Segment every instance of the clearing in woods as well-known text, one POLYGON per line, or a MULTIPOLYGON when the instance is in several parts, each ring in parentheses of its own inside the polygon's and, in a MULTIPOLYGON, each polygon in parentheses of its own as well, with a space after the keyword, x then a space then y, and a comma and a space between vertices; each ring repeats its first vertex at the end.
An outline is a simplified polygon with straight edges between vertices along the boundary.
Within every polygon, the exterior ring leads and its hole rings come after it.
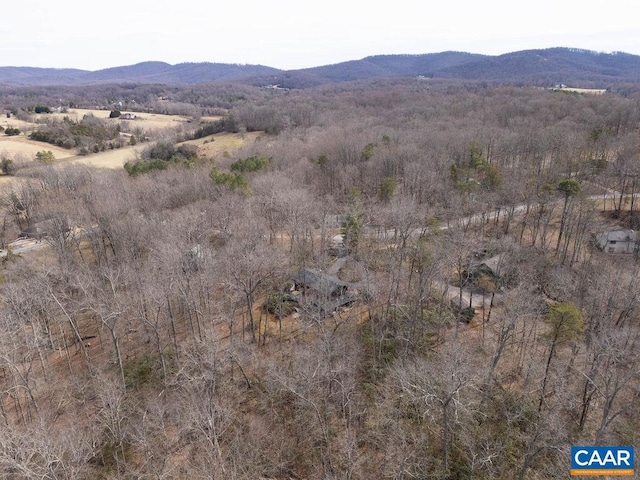
MULTIPOLYGON (((196 145, 198 148, 198 156, 202 158, 214 158, 238 149, 250 142, 255 141, 260 137, 261 132, 253 132, 245 134, 226 133, 226 132, 209 136, 199 139, 182 142, 178 145, 185 144, 196 145)), ((122 168, 125 162, 135 159, 137 154, 147 147, 147 143, 135 145, 84 156, 77 156, 68 159, 70 163, 87 165, 99 168, 108 168, 113 169, 122 168)))
MULTIPOLYGON (((25 121, 13 116, 6 118, 6 116, 0 117, 0 126, 5 127, 15 127, 28 134, 36 128, 39 124, 51 119, 62 121, 63 118, 67 117, 75 121, 80 121, 86 115, 92 115, 97 118, 104 119, 115 124, 116 123, 126 124, 132 128, 139 128, 149 131, 173 127, 182 124, 187 124, 191 122, 191 118, 187 116, 177 115, 168 115, 152 113, 144 113, 132 112, 136 117, 131 120, 126 120, 118 118, 109 119, 110 110, 90 109, 68 109, 68 111, 61 113, 55 112, 47 114, 44 113, 32 115, 33 121, 25 121)), ((215 121, 220 117, 207 117, 207 121, 215 121)))
POLYGON ((0 158, 23 158, 27 160, 35 158, 37 152, 44 150, 48 150, 52 152, 57 159, 71 158, 77 154, 74 150, 69 150, 45 143, 31 140, 23 135, 12 136, 0 135, 0 158))
POLYGON ((198 147, 198 153, 200 157, 214 158, 224 154, 226 152, 230 153, 240 148, 246 144, 257 141, 264 132, 250 132, 242 134, 224 132, 198 139, 181 142, 184 144, 194 145, 198 147))
POLYGON ((107 120, 112 123, 117 123, 126 124, 133 128, 139 128, 150 131, 173 127, 182 124, 186 124, 190 122, 191 118, 187 116, 177 115, 170 115, 151 113, 143 113, 122 111, 122 113, 131 113, 136 116, 133 120, 126 120, 118 118, 109 119, 111 110, 87 109, 70 109, 64 113, 37 114, 33 116, 40 120, 51 118, 61 120, 65 117, 69 117, 71 120, 80 121, 86 115, 93 115, 94 117, 107 120))
MULTIPOLYGON (((0 119, 0 125, 4 127, 13 127, 21 129, 21 134, 16 136, 0 135, 0 158, 15 158, 29 160, 35 158, 36 153, 42 150, 50 150, 57 160, 65 160, 64 163, 79 164, 100 168, 115 169, 122 168, 125 162, 133 160, 148 144, 142 143, 117 149, 81 156, 74 149, 68 150, 45 143, 31 140, 27 137, 43 120, 54 119, 61 120, 66 117, 79 122, 85 115, 91 115, 114 123, 118 123, 126 130, 130 131, 136 129, 149 133, 182 125, 187 126, 192 119, 186 116, 149 113, 136 113, 133 120, 109 119, 110 110, 86 109, 69 109, 66 113, 33 114, 34 122, 23 121, 13 117, 0 119)), ((213 158, 238 149, 248 142, 256 140, 262 134, 258 132, 235 134, 225 132, 182 143, 198 146, 199 157, 213 158)), ((205 121, 216 121, 221 117, 205 117, 205 121)))

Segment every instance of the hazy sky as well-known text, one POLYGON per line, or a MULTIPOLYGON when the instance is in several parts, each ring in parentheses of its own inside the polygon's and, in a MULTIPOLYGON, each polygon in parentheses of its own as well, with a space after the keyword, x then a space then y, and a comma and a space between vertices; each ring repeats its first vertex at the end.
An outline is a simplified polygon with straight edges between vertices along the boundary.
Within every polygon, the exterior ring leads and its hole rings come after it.
POLYGON ((0 66, 23 66, 98 69, 153 60, 174 64, 184 62, 209 62, 259 64, 285 69, 292 69, 323 65, 358 59, 375 54, 420 54, 453 50, 494 55, 527 49, 559 46, 581 48, 605 52, 622 51, 640 55, 639 5, 636 0, 610 0, 600 3, 570 0, 541 0, 524 3, 511 0, 390 0, 383 2, 344 0, 325 0, 320 2, 237 0, 125 0, 98 1, 76 0, 11 0, 0 7, 0 66))

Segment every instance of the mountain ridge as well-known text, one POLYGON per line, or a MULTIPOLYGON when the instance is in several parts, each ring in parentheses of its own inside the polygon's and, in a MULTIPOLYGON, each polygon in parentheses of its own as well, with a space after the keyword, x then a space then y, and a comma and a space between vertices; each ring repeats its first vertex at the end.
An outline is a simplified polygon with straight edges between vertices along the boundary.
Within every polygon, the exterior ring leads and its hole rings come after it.
POLYGON ((184 62, 173 65, 159 61, 150 61, 92 71, 70 68, 0 67, 0 84, 12 86, 72 86, 114 83, 149 83, 186 85, 226 81, 238 81, 255 85, 278 85, 288 88, 303 88, 322 84, 390 77, 412 76, 430 78, 455 79, 507 83, 579 83, 597 86, 625 82, 640 83, 640 56, 622 52, 607 53, 566 47, 524 50, 498 55, 487 55, 454 51, 420 54, 407 54, 373 55, 361 59, 295 70, 284 70, 262 65, 203 62, 184 62))

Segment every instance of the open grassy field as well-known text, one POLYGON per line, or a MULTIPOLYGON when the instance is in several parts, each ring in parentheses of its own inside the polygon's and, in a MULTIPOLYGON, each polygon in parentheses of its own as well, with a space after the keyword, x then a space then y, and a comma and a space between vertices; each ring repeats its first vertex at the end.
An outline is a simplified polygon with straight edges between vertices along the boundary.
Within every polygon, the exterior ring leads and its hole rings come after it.
MULTIPOLYGON (((213 135, 200 139, 183 142, 180 144, 189 144, 198 146, 198 156, 204 158, 213 158, 222 155, 226 152, 230 153, 242 147, 248 142, 253 142, 260 136, 261 132, 253 132, 243 135, 239 134, 223 133, 213 135)), ((138 145, 107 151, 85 156, 78 156, 68 159, 70 163, 81 164, 101 168, 122 168, 125 162, 135 159, 137 154, 149 145, 147 144, 138 144, 138 145)))
MULTIPOLYGON (((75 151, 60 148, 39 142, 32 141, 21 135, 14 137, 0 136, 0 158, 4 156, 15 158, 33 159, 38 151, 45 150, 51 150, 58 161, 62 161, 66 164, 79 164, 102 168, 114 169, 121 168, 125 162, 134 160, 139 152, 146 148, 149 144, 139 144, 135 145, 84 156, 77 155, 75 151)), ((260 136, 260 132, 252 132, 243 135, 239 134, 223 133, 210 136, 200 139, 188 141, 183 143, 198 146, 199 157, 214 158, 222 155, 226 152, 230 153, 242 147, 248 142, 253 142, 260 136)))
POLYGON ((0 155, 11 156, 24 156, 32 159, 39 150, 51 150, 57 159, 69 158, 74 156, 78 153, 73 150, 62 149, 46 143, 32 141, 28 139, 28 134, 38 127, 38 123, 51 119, 61 120, 66 117, 79 121, 87 114, 91 114, 98 118, 106 119, 113 123, 126 123, 131 128, 139 127, 142 131, 154 131, 173 127, 190 121, 190 118, 176 115, 146 114, 136 114, 136 119, 130 120, 108 119, 110 112, 106 110, 72 109, 65 113, 33 114, 33 122, 21 120, 15 117, 7 118, 6 116, 0 117, 0 126, 19 128, 22 134, 15 136, 0 135, 0 155))
POLYGON ((75 164, 91 166, 98 168, 115 169, 122 168, 125 162, 135 159, 138 152, 142 151, 148 145, 144 144, 137 144, 139 145, 125 147, 118 149, 106 151, 84 156, 77 155, 68 159, 68 164, 75 164))
MULTIPOLYGON (((125 123, 129 124, 133 127, 139 127, 143 130, 153 131, 154 130, 163 129, 190 122, 191 118, 187 116, 175 115, 167 115, 152 113, 133 113, 137 116, 134 120, 113 119, 109 119, 110 110, 88 109, 69 109, 66 113, 33 114, 33 122, 22 120, 15 117, 8 118, 5 116, 0 117, 0 126, 5 127, 14 127, 24 131, 30 132, 37 126, 37 122, 43 122, 49 119, 61 120, 66 117, 79 122, 86 115, 92 115, 98 118, 107 120, 113 123, 125 123)), ((211 117, 212 122, 219 117, 211 117)))
POLYGON ((256 141, 264 132, 252 132, 241 134, 225 132, 194 140, 183 142, 183 144, 196 145, 198 148, 198 153, 200 157, 214 158, 222 155, 226 152, 230 153, 248 143, 256 141))
MULTIPOLYGON (((176 127, 191 121, 190 117, 177 115, 166 115, 151 113, 136 113, 136 118, 131 120, 109 119, 110 111, 94 109, 70 109, 65 113, 34 114, 32 122, 21 120, 14 117, 9 118, 5 117, 0 118, 0 126, 20 128, 22 134, 15 136, 0 135, 0 157, 17 158, 28 160, 35 158, 36 153, 42 150, 51 150, 57 160, 68 160, 72 163, 84 164, 101 168, 121 168, 126 161, 133 160, 138 152, 145 148, 145 144, 97 153, 85 156, 79 156, 77 151, 60 148, 49 144, 30 140, 27 135, 38 127, 38 123, 51 119, 62 120, 65 116, 77 121, 89 114, 113 123, 126 124, 129 129, 139 128, 143 131, 150 132, 176 127)), ((201 156, 216 156, 235 149, 243 145, 245 141, 255 139, 258 134, 248 134, 243 136, 230 134, 220 134, 201 139, 186 143, 198 145, 201 150, 201 156)), ((216 121, 221 117, 206 117, 205 121, 216 121)))
POLYGON ((556 90, 567 92, 586 94, 599 95, 606 93, 606 89, 597 89, 579 88, 565 87, 561 87, 563 88, 559 88, 556 90))
MULTIPOLYGON (((64 113, 57 112, 46 114, 32 114, 33 121, 27 121, 19 119, 14 116, 8 118, 5 116, 0 117, 0 126, 5 128, 10 127, 18 128, 22 131, 28 133, 32 131, 37 127, 38 123, 45 123, 49 119, 61 120, 66 117, 78 122, 86 115, 93 115, 94 117, 107 120, 112 123, 125 123, 134 128, 137 127, 147 131, 153 131, 172 127, 191 122, 191 118, 187 116, 175 115, 166 115, 154 113, 143 113, 131 112, 135 115, 135 119, 130 120, 126 120, 118 118, 112 119, 109 118, 110 110, 90 109, 70 109, 64 113)), ((219 119, 219 117, 207 117, 205 121, 214 121, 219 119)))
POLYGON ((40 119, 55 118, 60 120, 66 116, 73 120, 80 121, 86 115, 92 115, 97 118, 105 119, 113 123, 128 123, 132 128, 139 127, 143 130, 153 131, 154 130, 169 128, 183 123, 187 123, 191 121, 191 117, 176 115, 167 115, 152 113, 144 113, 132 112, 136 117, 132 120, 124 120, 119 118, 109 119, 110 110, 88 109, 70 109, 65 113, 38 114, 33 117, 40 119))
POLYGON ((17 128, 23 131, 28 128, 33 128, 34 123, 24 121, 12 116, 11 118, 6 118, 8 117, 4 116, 0 116, 0 127, 6 128, 8 127, 17 128))
MULTIPOLYGON (((28 138, 29 133, 36 129, 39 123, 43 123, 50 119, 62 120, 65 116, 77 121, 89 114, 112 123, 126 124, 126 130, 140 129, 145 132, 152 132, 171 128, 192 122, 190 117, 177 115, 165 115, 153 113, 137 113, 134 120, 109 119, 110 111, 95 109, 69 109, 66 113, 33 114, 31 123, 14 117, 8 118, 4 117, 0 118, 0 126, 20 128, 22 134, 15 136, 0 135, 0 157, 29 160, 34 159, 38 151, 50 150, 57 160, 67 164, 80 164, 101 168, 114 169, 121 168, 126 162, 134 159, 148 144, 144 143, 82 156, 74 149, 64 149, 46 143, 34 141, 28 138)), ((250 142, 254 142, 260 135, 259 131, 241 134, 222 133, 195 140, 184 142, 198 147, 199 156, 205 158, 214 158, 235 150, 250 142)), ((202 119, 209 122, 219 120, 220 117, 207 117, 202 119)))
POLYGON ((22 134, 17 136, 12 136, 0 135, 0 158, 6 157, 9 158, 23 158, 29 160, 34 159, 37 152, 44 150, 52 151, 56 159, 63 159, 75 156, 76 152, 73 150, 68 150, 44 143, 30 140, 22 134))

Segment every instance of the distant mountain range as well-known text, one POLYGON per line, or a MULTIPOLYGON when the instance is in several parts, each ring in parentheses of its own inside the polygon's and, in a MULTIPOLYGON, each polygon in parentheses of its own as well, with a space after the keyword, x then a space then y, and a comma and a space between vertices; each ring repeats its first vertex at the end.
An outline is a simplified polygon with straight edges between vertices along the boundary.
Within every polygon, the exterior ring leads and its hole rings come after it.
POLYGON ((547 85, 562 84, 603 88, 611 84, 640 82, 640 56, 624 53, 602 53, 586 50, 567 48, 546 49, 521 51, 494 56, 453 51, 418 55, 379 55, 341 63, 297 70, 282 70, 266 66, 216 63, 184 63, 173 65, 161 62, 147 62, 95 71, 25 67, 0 67, 0 84, 17 86, 80 85, 115 83, 191 84, 234 81, 256 85, 278 85, 285 88, 302 88, 330 83, 389 77, 410 76, 424 78, 440 78, 505 83, 547 85))

